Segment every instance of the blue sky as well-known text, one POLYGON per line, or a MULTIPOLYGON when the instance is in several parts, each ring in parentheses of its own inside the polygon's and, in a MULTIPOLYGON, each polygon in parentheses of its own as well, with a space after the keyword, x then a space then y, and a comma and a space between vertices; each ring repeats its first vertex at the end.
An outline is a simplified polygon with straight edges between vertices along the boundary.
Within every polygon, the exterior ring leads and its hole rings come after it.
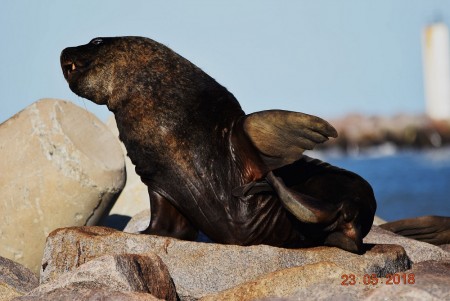
MULTIPOLYGON (((233 93, 248 113, 266 109, 277 108, 304 112, 326 117, 336 117, 351 112, 392 115, 399 112, 420 113, 424 110, 421 46, 421 29, 437 18, 450 25, 450 1, 385 0, 371 1, 354 0, 340 1, 212 1, 208 0, 174 1, 136 1, 42 0, 38 1, 2 0, 0 14, 0 32, 2 39, 0 50, 0 123, 38 99, 46 97, 68 99, 84 108, 83 100, 72 93, 65 82, 59 64, 59 54, 63 48, 86 43, 95 36, 137 35, 149 37, 167 45, 200 67, 233 93)), ((85 100, 87 108, 104 120, 109 114, 106 107, 98 106, 85 100)))

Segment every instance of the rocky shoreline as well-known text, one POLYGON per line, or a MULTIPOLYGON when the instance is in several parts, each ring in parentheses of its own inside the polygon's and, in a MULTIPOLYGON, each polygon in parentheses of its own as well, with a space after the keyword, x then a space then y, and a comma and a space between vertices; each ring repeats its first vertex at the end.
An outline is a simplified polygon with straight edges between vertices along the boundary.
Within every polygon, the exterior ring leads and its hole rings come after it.
POLYGON ((349 154, 356 154, 363 153, 369 149, 377 148, 414 149, 424 149, 445 147, 450 145, 450 120, 433 120, 424 115, 415 115, 399 114, 391 117, 373 116, 368 116, 357 114, 352 114, 344 117, 329 120, 332 125, 336 128, 339 134, 338 138, 331 140, 324 144, 318 145, 317 149, 324 150, 328 150, 332 149, 349 154))
MULTIPOLYGON (((0 301, 21 300, 450 300, 450 245, 436 246, 402 237, 374 226, 364 241, 366 251, 361 256, 331 247, 322 247, 299 249, 285 249, 265 245, 249 246, 222 245, 204 241, 190 242, 170 238, 139 234, 148 225, 150 217, 147 190, 136 175, 123 147, 118 139, 113 119, 108 122, 109 129, 93 115, 68 102, 48 99, 37 102, 0 125, 0 150, 3 155, 2 169, 9 175, 0 177, 1 211, 5 217, 0 223, 0 301), (106 224, 124 231, 100 226, 106 224)), ((369 137, 350 135, 344 131, 348 146, 349 137, 369 137)), ((443 133, 441 141, 447 141, 443 133)))

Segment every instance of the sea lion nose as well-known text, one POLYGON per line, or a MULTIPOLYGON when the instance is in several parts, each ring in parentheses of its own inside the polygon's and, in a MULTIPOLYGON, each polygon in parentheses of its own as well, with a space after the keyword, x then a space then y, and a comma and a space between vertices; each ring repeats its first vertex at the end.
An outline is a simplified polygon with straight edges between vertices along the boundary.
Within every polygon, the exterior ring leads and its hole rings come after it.
POLYGON ((60 59, 60 63, 65 79, 67 80, 68 77, 73 68, 72 67, 73 62, 69 57, 66 50, 68 49, 66 48, 61 52, 60 59))
POLYGON ((63 50, 62 51, 60 55, 60 59, 61 65, 69 59, 68 50, 70 48, 66 48, 63 50))
POLYGON ((74 63, 76 56, 77 58, 76 52, 77 54, 75 47, 70 47, 63 49, 60 55, 60 62, 62 67, 66 65, 70 65, 70 64, 74 63))

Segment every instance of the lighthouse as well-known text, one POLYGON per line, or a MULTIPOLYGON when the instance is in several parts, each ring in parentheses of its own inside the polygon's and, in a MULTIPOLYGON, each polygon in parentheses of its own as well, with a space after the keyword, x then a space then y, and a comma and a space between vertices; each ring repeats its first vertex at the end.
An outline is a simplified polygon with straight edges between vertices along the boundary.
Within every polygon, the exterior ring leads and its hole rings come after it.
POLYGON ((435 23, 424 28, 422 37, 423 59, 426 108, 427 115, 432 119, 441 120, 450 120, 450 58, 449 31, 447 26, 443 23, 435 23))

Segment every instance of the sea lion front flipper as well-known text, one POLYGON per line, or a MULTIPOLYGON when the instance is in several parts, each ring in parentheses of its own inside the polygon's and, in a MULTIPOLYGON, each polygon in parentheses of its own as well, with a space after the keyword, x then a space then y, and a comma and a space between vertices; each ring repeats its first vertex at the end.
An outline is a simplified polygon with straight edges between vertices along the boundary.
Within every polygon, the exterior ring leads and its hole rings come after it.
POLYGON ((242 126, 246 135, 259 152, 262 159, 271 171, 272 170, 294 162, 300 158, 305 150, 313 149, 316 144, 325 142, 330 137, 337 137, 337 131, 326 121, 318 117, 302 113, 279 110, 269 110, 246 115, 242 126))
POLYGON ((379 225, 384 229, 406 237, 436 245, 450 244, 450 217, 436 216, 423 216, 416 218, 404 219, 379 225))
POLYGON ((149 226, 143 233, 147 234, 172 237, 185 240, 196 240, 198 235, 198 230, 194 228, 189 220, 183 215, 164 197, 160 194, 148 188, 150 200, 151 217, 149 226))

